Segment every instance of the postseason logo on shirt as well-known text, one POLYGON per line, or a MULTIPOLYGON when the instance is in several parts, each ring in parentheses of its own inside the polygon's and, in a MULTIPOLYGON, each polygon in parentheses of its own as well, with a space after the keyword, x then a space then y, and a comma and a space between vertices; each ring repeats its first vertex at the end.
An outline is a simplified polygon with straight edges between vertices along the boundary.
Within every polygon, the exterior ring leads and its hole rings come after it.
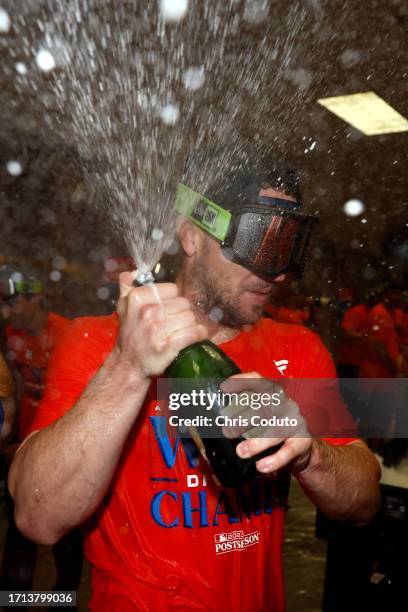
POLYGON ((260 541, 260 532, 256 531, 251 533, 246 533, 240 529, 232 532, 225 532, 219 533, 214 535, 215 545, 215 551, 217 555, 235 551, 239 551, 259 543, 260 541))

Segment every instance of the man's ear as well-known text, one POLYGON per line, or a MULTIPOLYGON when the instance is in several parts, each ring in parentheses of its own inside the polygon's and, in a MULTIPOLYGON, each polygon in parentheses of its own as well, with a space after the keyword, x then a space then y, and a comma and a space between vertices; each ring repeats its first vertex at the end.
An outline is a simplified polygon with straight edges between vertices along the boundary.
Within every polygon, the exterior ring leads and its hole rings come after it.
POLYGON ((177 234, 181 245, 186 255, 190 257, 196 254, 199 246, 200 239, 199 232, 192 222, 184 218, 180 223, 177 230, 177 234))

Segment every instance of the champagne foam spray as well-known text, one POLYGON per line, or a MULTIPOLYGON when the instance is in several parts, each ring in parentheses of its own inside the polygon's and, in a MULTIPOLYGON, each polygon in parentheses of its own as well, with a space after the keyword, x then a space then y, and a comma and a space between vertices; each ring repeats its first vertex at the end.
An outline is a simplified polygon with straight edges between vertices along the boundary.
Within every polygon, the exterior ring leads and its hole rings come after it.
POLYGON ((152 272, 149 270, 143 268, 137 272, 134 283, 137 286, 149 286, 153 293, 158 305, 160 305, 161 311, 161 315, 163 315, 163 304, 161 299, 157 288, 155 284, 155 279, 152 272))
POLYGON ((153 284, 154 282, 154 277, 151 271, 147 270, 141 270, 136 274, 136 278, 135 279, 137 284, 140 285, 153 284))

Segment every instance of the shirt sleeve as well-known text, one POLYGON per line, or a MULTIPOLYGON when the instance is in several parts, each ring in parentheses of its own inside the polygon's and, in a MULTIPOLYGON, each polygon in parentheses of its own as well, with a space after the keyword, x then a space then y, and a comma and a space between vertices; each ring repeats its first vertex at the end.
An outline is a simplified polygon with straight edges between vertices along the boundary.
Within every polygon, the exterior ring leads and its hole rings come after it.
POLYGON ((47 380, 43 396, 27 434, 45 428, 62 416, 75 404, 90 381, 97 372, 112 349, 114 345, 116 335, 114 325, 106 325, 108 317, 90 317, 73 320, 67 327, 55 346, 48 365, 47 380))
POLYGON ((318 335, 303 327, 299 327, 298 342, 293 342, 293 348, 300 363, 300 369, 295 379, 289 383, 291 397, 298 403, 300 410, 306 421, 311 434, 321 438, 333 445, 345 444, 358 439, 356 425, 341 396, 336 370, 330 354, 318 335))

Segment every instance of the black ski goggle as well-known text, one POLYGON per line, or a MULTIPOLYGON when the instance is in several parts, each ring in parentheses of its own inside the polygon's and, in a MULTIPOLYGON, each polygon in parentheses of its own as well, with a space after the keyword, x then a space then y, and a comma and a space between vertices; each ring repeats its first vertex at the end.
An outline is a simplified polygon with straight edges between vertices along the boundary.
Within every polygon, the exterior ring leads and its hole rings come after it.
POLYGON ((241 265, 266 281, 270 281, 282 274, 291 272, 300 278, 303 273, 313 230, 319 221, 317 217, 305 214, 291 208, 292 203, 287 200, 259 196, 259 203, 242 206, 239 211, 231 213, 183 184, 179 184, 177 193, 176 210, 220 242, 223 253, 230 260, 241 265))

